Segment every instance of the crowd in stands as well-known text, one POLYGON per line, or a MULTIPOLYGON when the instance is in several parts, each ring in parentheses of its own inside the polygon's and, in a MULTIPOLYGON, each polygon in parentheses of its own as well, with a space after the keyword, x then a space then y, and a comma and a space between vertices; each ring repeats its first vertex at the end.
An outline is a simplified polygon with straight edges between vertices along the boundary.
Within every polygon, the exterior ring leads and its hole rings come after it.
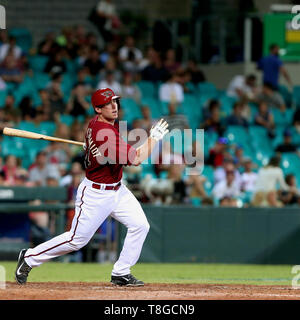
MULTIPOLYGON (((130 35, 123 38, 105 34, 108 39, 103 49, 98 44, 98 35, 87 31, 81 26, 63 28, 59 34, 49 31, 38 45, 29 52, 24 51, 15 38, 3 29, 0 34, 0 127, 7 126, 44 133, 83 142, 86 128, 94 113, 90 103, 90 95, 95 89, 108 87, 121 97, 120 120, 128 120, 128 129, 143 128, 149 132, 152 125, 162 116, 168 121, 170 130, 204 129, 204 154, 200 155, 205 164, 204 168, 185 164, 183 160, 183 150, 178 151, 174 145, 162 140, 155 151, 157 164, 143 164, 138 167, 124 167, 124 181, 132 190, 140 201, 158 204, 198 204, 242 207, 248 205, 271 207, 280 207, 291 204, 300 205, 299 180, 299 140, 300 117, 298 101, 288 99, 289 90, 282 92, 277 80, 281 72, 292 87, 289 76, 278 57, 278 45, 270 46, 270 61, 267 56, 259 62, 258 68, 264 72, 264 84, 258 86, 255 74, 235 76, 224 90, 219 90, 209 82, 194 60, 182 62, 173 48, 161 53, 153 47, 139 48, 134 37, 130 35), (278 66, 278 72, 270 71, 268 65, 269 61, 278 66), (187 174, 187 169, 198 170, 200 174, 187 174), (161 161, 163 156, 169 158, 169 165, 161 161)), ((68 188, 70 203, 74 202, 77 187, 84 176, 84 152, 81 147, 66 144, 28 141, 1 136, 0 186, 64 186, 68 188)), ((199 141, 195 141, 187 147, 194 156, 199 141)), ((98 28, 101 33, 104 29, 103 22, 98 28)))

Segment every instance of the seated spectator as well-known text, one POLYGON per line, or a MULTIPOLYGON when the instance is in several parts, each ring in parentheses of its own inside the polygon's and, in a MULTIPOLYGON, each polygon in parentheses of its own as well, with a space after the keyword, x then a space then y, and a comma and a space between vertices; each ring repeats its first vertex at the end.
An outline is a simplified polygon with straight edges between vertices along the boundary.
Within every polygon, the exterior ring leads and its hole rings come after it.
POLYGON ((125 72, 123 77, 123 81, 121 85, 121 94, 122 98, 130 98, 134 100, 139 104, 141 101, 141 92, 139 88, 136 84, 133 83, 132 74, 128 72, 125 72))
POLYGON ((30 168, 29 171, 29 180, 33 182, 38 186, 45 186, 47 181, 47 177, 51 174, 51 175, 56 177, 58 181, 60 179, 60 175, 57 167, 55 164, 51 164, 47 163, 47 154, 45 151, 41 151, 37 154, 35 162, 30 168))
POLYGON ((254 191, 257 178, 257 173, 255 172, 253 172, 253 164, 251 158, 247 158, 244 162, 244 167, 245 171, 242 173, 241 178, 241 191, 246 192, 252 192, 254 191))
POLYGON ((285 205, 290 205, 299 203, 300 192, 297 188, 296 177, 292 174, 288 174, 287 176, 286 174, 285 180, 286 184, 291 188, 287 191, 279 191, 279 198, 281 202, 285 205))
POLYGON ((176 73, 172 74, 171 74, 167 82, 161 85, 159 89, 159 97, 160 101, 164 102, 175 103, 179 104, 183 102, 184 98, 184 95, 183 88, 179 82, 178 76, 176 73))
POLYGON ((276 91, 270 83, 264 83, 263 86, 262 91, 258 94, 257 95, 255 100, 259 103, 261 102, 265 102, 269 108, 279 108, 283 113, 286 109, 285 103, 282 97, 278 91, 276 91))
POLYGON ((191 60, 188 61, 187 65, 187 69, 186 69, 191 75, 191 79, 192 83, 196 84, 207 81, 206 80, 206 78, 204 74, 198 67, 196 61, 191 59, 191 60))
POLYGON ((188 180, 187 178, 186 185, 188 186, 189 190, 188 195, 189 193, 189 198, 198 198, 203 199, 207 197, 207 195, 204 186, 206 179, 204 176, 200 175, 189 175, 188 180))
POLYGON ((20 47, 16 45, 16 38, 10 35, 8 43, 3 43, 0 47, 0 63, 2 63, 8 55, 10 55, 15 59, 13 60, 17 61, 21 58, 22 54, 22 51, 20 47))
POLYGON ((91 76, 89 74, 88 68, 84 67, 83 67, 78 70, 77 75, 76 83, 79 83, 83 85, 87 93, 90 94, 94 91, 93 90, 92 86, 93 80, 91 76))
POLYGON ((233 170, 229 170, 227 171, 226 172, 226 178, 218 182, 214 187, 212 191, 213 194, 216 199, 219 200, 225 197, 234 198, 239 196, 240 194, 240 185, 238 181, 237 181, 235 177, 235 173, 233 170))
POLYGON ((19 175, 25 170, 20 167, 20 162, 16 156, 12 155, 8 155, 7 157, 6 155, 4 166, 3 166, 1 171, 3 172, 4 181, 4 185, 9 186, 14 186, 16 183, 19 176, 19 175))
POLYGON ((262 101, 259 103, 259 107, 258 112, 255 117, 255 124, 261 126, 265 127, 268 131, 268 134, 272 139, 275 135, 274 130, 275 126, 274 119, 272 113, 268 110, 268 106, 266 102, 262 101))
POLYGON ((40 42, 38 46, 38 53, 39 55, 52 56, 57 47, 57 45, 55 42, 55 33, 52 31, 50 31, 46 33, 45 39, 40 42))
MULTIPOLYGON (((280 153, 291 152, 296 152, 297 150, 297 149, 296 145, 292 143, 292 134, 290 130, 289 129, 285 129, 284 134, 283 132, 284 139, 283 143, 277 146, 276 150, 275 151, 280 153)), ((300 159, 299 160, 300 162, 300 159)))
POLYGON ((219 206, 222 207, 237 207, 237 199, 232 198, 227 196, 223 197, 223 198, 219 200, 219 206))
POLYGON ((171 49, 168 49, 165 55, 164 64, 164 66, 168 71, 171 74, 176 72, 180 66, 180 61, 179 63, 176 59, 176 52, 174 49, 170 48, 171 49))
POLYGON ((220 105, 218 101, 219 100, 211 100, 209 106, 209 112, 207 112, 206 119, 204 123, 200 125, 200 128, 202 128, 207 132, 215 132, 220 136, 222 136, 225 130, 225 127, 222 120, 220 118, 220 105))
POLYGON ((44 72, 48 73, 50 76, 54 76, 56 74, 61 74, 66 72, 67 70, 65 62, 63 60, 63 50, 61 49, 59 50, 57 50, 50 58, 45 67, 44 72))
POLYGON ((63 176, 60 181, 60 186, 70 186, 74 180, 74 176, 79 177, 79 180, 82 181, 85 176, 85 174, 81 165, 79 162, 73 162, 70 171, 66 174, 68 175, 63 176))
POLYGON ((252 200, 252 205, 260 207, 282 207, 283 205, 281 201, 279 200, 276 188, 278 182, 281 190, 287 191, 291 188, 285 183, 283 172, 280 166, 280 157, 272 157, 269 162, 267 166, 263 167, 259 170, 256 182, 254 189, 254 196, 252 200))
POLYGON ((209 157, 207 161, 207 163, 215 167, 215 168, 223 165, 224 160, 226 156, 228 144, 228 139, 224 137, 219 137, 215 145, 209 152, 209 157))
POLYGON ((50 83, 48 84, 47 88, 48 94, 49 92, 49 97, 51 108, 52 113, 54 114, 57 112, 61 114, 65 112, 65 104, 63 99, 64 95, 62 89, 62 75, 60 74, 54 74, 50 83))
POLYGON ((113 61, 117 60, 118 57, 118 53, 117 46, 115 42, 110 42, 106 44, 105 48, 100 54, 100 59, 103 64, 103 65, 107 65, 106 64, 109 60, 113 60, 113 61))
POLYGON ((100 54, 99 50, 97 46, 92 46, 94 47, 91 47, 89 52, 88 59, 83 63, 83 67, 85 67, 88 69, 89 73, 92 77, 95 77, 101 70, 104 66, 100 59, 100 54))
MULTIPOLYGON (((44 151, 47 153, 47 161, 48 163, 57 165, 64 164, 68 164, 71 155, 70 150, 68 144, 56 142, 51 142, 44 151)), ((57 176, 54 177, 57 178, 57 176)))
POLYGON ((170 126, 168 128, 170 132, 174 129, 179 129, 183 131, 184 129, 188 129, 189 127, 188 119, 187 118, 184 114, 180 114, 176 113, 177 105, 173 103, 169 103, 168 107, 169 113, 164 118, 170 126))
POLYGON ((114 78, 117 82, 121 82, 122 78, 122 73, 116 66, 116 60, 113 58, 109 58, 106 63, 105 66, 105 68, 101 70, 99 76, 100 80, 104 80, 106 77, 108 73, 113 73, 114 77, 114 78))
POLYGON ((247 120, 242 116, 243 108, 243 104, 239 102, 234 103, 233 112, 230 116, 228 116, 226 120, 228 126, 229 125, 235 125, 242 126, 246 128, 248 128, 249 125, 247 120))
POLYGON ((139 71, 141 71, 151 64, 154 60, 157 53, 155 49, 151 46, 149 46, 146 51, 146 52, 143 57, 139 64, 139 71))
POLYGON ((104 88, 109 88, 113 90, 115 94, 120 95, 122 91, 121 86, 121 84, 115 80, 114 75, 115 74, 111 71, 108 71, 106 75, 105 79, 100 81, 97 86, 97 89, 104 88))
POLYGON ((76 83, 71 93, 70 98, 67 104, 66 111, 66 112, 74 117, 77 117, 82 115, 85 116, 87 111, 88 110, 90 106, 88 102, 86 101, 87 91, 86 91, 84 83, 76 83))
POLYGON ((79 46, 83 45, 87 45, 87 33, 85 27, 82 25, 76 25, 74 28, 74 38, 76 42, 79 46))
POLYGON ((214 182, 215 184, 223 180, 225 180, 227 171, 233 171, 235 176, 235 180, 239 183, 240 186, 241 182, 241 175, 234 162, 232 159, 229 159, 225 158, 223 162, 223 166, 218 166, 214 171, 214 182))
POLYGON ((229 84, 226 94, 231 97, 236 98, 240 100, 251 100, 255 97, 256 93, 256 76, 252 74, 246 76, 241 75, 237 75, 233 78, 229 84))
POLYGON ((135 41, 133 37, 131 36, 127 36, 125 40, 125 44, 119 50, 119 58, 121 62, 122 67, 124 71, 134 73, 138 71, 138 66, 143 57, 142 53, 139 49, 135 47, 135 41))
POLYGON ((3 81, 18 84, 23 81, 23 74, 19 66, 18 67, 18 62, 15 57, 11 54, 9 53, 5 58, 0 68, 0 75, 3 81))
POLYGON ((64 53, 65 58, 70 59, 74 59, 77 57, 77 53, 79 48, 78 44, 75 38, 75 32, 74 28, 67 26, 66 26, 62 28, 62 30, 61 34, 57 36, 56 41, 60 48, 62 48, 62 52, 64 53))
POLYGON ((163 65, 163 63, 159 53, 155 51, 153 51, 150 57, 151 59, 150 64, 144 68, 141 72, 142 80, 151 81, 153 82, 164 81, 168 78, 169 74, 167 70, 163 65))
POLYGON ((182 173, 184 169, 184 165, 175 164, 171 164, 168 170, 168 174, 167 179, 173 182, 173 191, 171 203, 174 204, 181 204, 187 201, 187 196, 186 185, 183 179, 182 178, 182 173))
POLYGON ((2 119, 1 120, 6 123, 6 126, 12 126, 21 120, 21 110, 15 106, 15 99, 13 95, 7 95, 6 97, 4 106, 2 110, 3 110, 4 114, 2 119))
POLYGON ((243 145, 234 145, 234 149, 233 162, 236 168, 239 169, 244 163, 245 158, 244 155, 244 150, 242 146, 243 145))
POLYGON ((24 96, 19 105, 19 109, 21 110, 21 116, 22 120, 29 121, 33 121, 36 115, 36 110, 32 105, 32 99, 28 96, 24 96))

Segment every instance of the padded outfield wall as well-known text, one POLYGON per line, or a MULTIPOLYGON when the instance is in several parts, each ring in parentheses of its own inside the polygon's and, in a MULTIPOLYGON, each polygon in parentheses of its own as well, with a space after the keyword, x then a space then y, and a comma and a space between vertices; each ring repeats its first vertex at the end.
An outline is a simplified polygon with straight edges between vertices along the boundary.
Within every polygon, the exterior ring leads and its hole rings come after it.
MULTIPOLYGON (((140 262, 194 262, 217 263, 240 263, 263 264, 300 264, 300 208, 267 209, 259 208, 200 208, 181 206, 165 207, 145 206, 143 207, 151 227, 142 251, 140 262)), ((124 227, 120 225, 119 240, 119 248, 122 247, 126 231, 124 227)))

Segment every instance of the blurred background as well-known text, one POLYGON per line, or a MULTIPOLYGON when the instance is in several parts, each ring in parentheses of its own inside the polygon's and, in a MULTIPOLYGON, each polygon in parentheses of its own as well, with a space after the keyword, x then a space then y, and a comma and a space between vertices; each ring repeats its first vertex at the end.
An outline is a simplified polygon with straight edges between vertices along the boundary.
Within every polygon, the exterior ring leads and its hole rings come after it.
MULTIPOLYGON (((7 30, 0 30, 0 127, 11 127, 83 142, 86 127, 94 115, 90 100, 91 93, 98 88, 109 87, 122 96, 120 119, 128 121, 128 129, 143 128, 147 131, 162 116, 170 123, 170 129, 204 129, 204 170, 201 175, 186 175, 187 164, 175 164, 177 160, 181 161, 186 150, 195 155, 200 143, 195 140, 180 147, 174 142, 162 141, 154 152, 157 165, 145 163, 138 167, 124 167, 124 182, 144 206, 151 228, 140 259, 147 262, 218 262, 255 263, 295 263, 299 256, 294 249, 299 242, 300 214, 300 80, 299 76, 300 46, 300 31, 292 28, 292 7, 297 1, 219 0, 202 1, 156 0, 90 0, 80 1, 2 0, 1 4, 6 8, 7 30), (162 164, 162 157, 168 157, 170 165, 162 164)), ((69 229, 74 213, 73 206, 78 186, 84 177, 83 150, 77 146, 0 135, 0 259, 15 259, 20 248, 36 245, 69 229)), ((126 231, 109 218, 99 229, 87 247, 75 253, 62 257, 60 261, 75 262, 94 261, 104 263, 115 261, 126 231)), ((202 171, 196 165, 191 170, 202 171)))

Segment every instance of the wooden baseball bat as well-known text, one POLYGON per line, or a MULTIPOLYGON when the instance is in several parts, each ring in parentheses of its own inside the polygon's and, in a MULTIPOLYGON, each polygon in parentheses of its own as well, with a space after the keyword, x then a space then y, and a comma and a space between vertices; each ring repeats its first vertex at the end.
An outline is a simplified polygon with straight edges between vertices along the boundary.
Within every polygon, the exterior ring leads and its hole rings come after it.
POLYGON ((3 130, 3 134, 10 136, 23 137, 21 138, 37 139, 46 140, 50 141, 67 143, 77 145, 83 146, 84 144, 84 142, 74 141, 75 140, 70 140, 54 137, 36 133, 29 131, 22 130, 11 128, 5 127, 3 130))

